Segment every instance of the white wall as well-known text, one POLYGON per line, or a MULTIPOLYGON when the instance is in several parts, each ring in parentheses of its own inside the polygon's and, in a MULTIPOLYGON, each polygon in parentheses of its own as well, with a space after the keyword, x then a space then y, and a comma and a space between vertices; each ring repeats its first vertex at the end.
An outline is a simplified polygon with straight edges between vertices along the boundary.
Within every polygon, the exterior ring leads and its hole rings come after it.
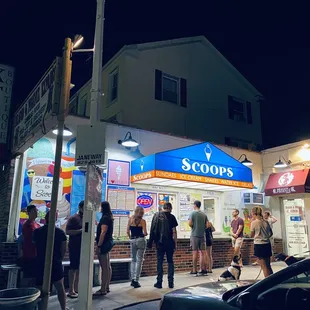
MULTIPOLYGON (((203 43, 195 41, 190 44, 176 44, 169 46, 163 44, 160 48, 142 49, 138 46, 132 46, 119 53, 103 68, 103 93, 101 108, 101 119, 106 120, 114 116, 119 123, 149 130, 218 143, 225 143, 225 137, 241 139, 258 144, 262 144, 261 131, 260 108, 254 91, 222 61, 221 56, 215 51, 203 43), (154 99, 155 89, 155 69, 179 78, 185 78, 187 82, 187 108, 183 108, 174 104, 154 99), (238 122, 228 119, 228 95, 252 102, 252 112, 253 124, 249 125, 245 122, 238 122), (109 101, 109 75, 116 67, 119 71, 118 98, 112 105, 109 101)), ((90 85, 89 83, 75 95, 80 103, 83 97, 87 95, 88 104, 85 115, 89 117, 90 85)))
POLYGON ((186 44, 140 51, 131 56, 127 55, 125 64, 126 83, 121 91, 125 94, 121 103, 124 114, 124 123, 131 125, 136 125, 146 129, 217 142, 224 143, 224 136, 239 138, 261 144, 260 108, 254 94, 246 88, 222 62, 219 56, 215 54, 207 47, 201 43, 186 44), (187 79, 187 86, 188 108, 183 108, 170 103, 154 99, 155 68, 173 76, 187 79), (249 125, 245 123, 228 120, 228 94, 252 102, 253 125, 249 125))

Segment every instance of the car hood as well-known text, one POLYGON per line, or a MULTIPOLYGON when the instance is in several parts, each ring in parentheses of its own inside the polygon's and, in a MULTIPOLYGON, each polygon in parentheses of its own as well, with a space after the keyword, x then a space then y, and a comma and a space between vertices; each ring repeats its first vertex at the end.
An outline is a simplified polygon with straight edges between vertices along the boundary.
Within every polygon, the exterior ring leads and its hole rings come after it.
POLYGON ((197 297, 201 298, 208 297, 219 299, 222 299, 223 294, 228 291, 236 288, 252 284, 256 281, 250 280, 244 280, 242 281, 226 281, 210 282, 193 286, 190 286, 182 289, 176 290, 165 295, 165 297, 169 296, 173 297, 188 298, 193 298, 197 297))

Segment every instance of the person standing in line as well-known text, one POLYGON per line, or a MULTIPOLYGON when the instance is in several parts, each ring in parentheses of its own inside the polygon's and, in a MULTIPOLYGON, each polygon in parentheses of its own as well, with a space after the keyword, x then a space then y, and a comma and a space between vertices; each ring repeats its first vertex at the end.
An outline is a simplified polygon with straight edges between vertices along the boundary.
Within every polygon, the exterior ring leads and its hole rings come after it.
MULTIPOLYGON (((235 208, 232 212, 232 214, 233 218, 231 222, 231 227, 230 232, 232 239, 232 246, 234 249, 234 255, 238 255, 237 256, 241 255, 241 249, 243 242, 243 237, 244 223, 243 219, 239 217, 239 210, 235 208)), ((240 260, 240 267, 242 268, 243 266, 242 261, 242 257, 240 260)))
MULTIPOLYGON (((62 264, 67 248, 67 238, 63 230, 59 228, 55 227, 54 247, 52 264, 51 279, 52 284, 55 286, 57 292, 57 296, 60 304, 61 310, 67 310, 66 305, 66 295, 64 285, 64 273, 62 264)), ((45 258, 47 241, 49 218, 49 211, 44 218, 46 222, 44 226, 39 228, 33 232, 33 242, 37 250, 37 256, 36 265, 37 271, 36 282, 37 286, 41 287, 43 285, 43 281, 45 264, 45 258)), ((39 310, 41 306, 39 303, 39 310)))
POLYGON ((40 227, 39 223, 34 222, 38 215, 36 205, 28 205, 27 208, 28 219, 24 223, 22 227, 22 239, 21 248, 23 272, 23 278, 26 280, 23 280, 25 286, 32 286, 35 282, 36 258, 37 254, 35 244, 34 246, 32 238, 33 236, 33 232, 40 227))
POLYGON ((163 274, 163 264, 165 253, 168 265, 168 285, 171 290, 174 286, 174 266, 173 255, 177 248, 177 234, 176 227, 178 226, 178 222, 173 214, 171 214, 172 208, 172 203, 166 202, 163 206, 163 210, 158 212, 153 216, 150 233, 150 237, 148 243, 148 248, 152 248, 153 241, 155 242, 157 250, 157 281, 154 285, 154 287, 160 289, 162 288, 163 274))
POLYGON ((69 235, 69 258, 70 262, 69 273, 69 291, 67 296, 70 298, 78 298, 78 293, 79 271, 80 263, 81 247, 82 235, 83 215, 84 201, 81 201, 78 206, 78 213, 70 217, 67 224, 66 229, 66 235, 69 235))
POLYGON ((207 264, 207 271, 208 273, 212 273, 213 263, 212 251, 213 237, 213 233, 215 230, 213 224, 209 221, 208 220, 205 231, 206 239, 206 246, 207 264))
POLYGON ((207 260, 206 247, 205 230, 207 227, 208 219, 206 214, 201 211, 201 202, 197 200, 194 203, 194 211, 190 214, 188 224, 192 228, 190 240, 191 245, 193 254, 193 268, 190 274, 194 276, 201 275, 207 275, 207 260), (200 269, 201 269, 199 273, 197 273, 198 253, 200 251, 200 269))
MULTIPOLYGON (((277 219, 273 216, 272 216, 270 211, 266 210, 267 211, 264 211, 263 217, 269 224, 273 232, 273 224, 277 222, 277 219)), ((271 246, 272 250, 272 257, 273 255, 274 241, 274 237, 273 235, 270 239, 271 246)), ((258 261, 257 261, 252 264, 253 266, 257 266, 258 265, 258 261)))
POLYGON ((251 224, 251 238, 254 238, 254 255, 258 258, 258 262, 262 269, 265 277, 270 276, 268 275, 274 274, 270 264, 270 258, 272 254, 270 239, 273 234, 272 230, 269 224, 263 217, 263 211, 261 207, 254 207, 252 210, 253 220, 251 224))
MULTIPOLYGON (((268 222, 273 232, 273 224, 277 222, 277 219, 273 216, 272 215, 270 211, 266 210, 263 215, 264 219, 268 222)), ((273 254, 274 244, 274 237, 273 235, 270 239, 272 251, 273 254)))
POLYGON ((101 205, 102 216, 98 225, 97 226, 96 240, 97 246, 97 253, 101 268, 102 273, 101 280, 101 288, 93 295, 98 296, 103 296, 110 292, 110 285, 112 274, 112 270, 110 262, 110 252, 114 246, 113 235, 114 221, 111 209, 109 202, 103 201, 101 205))
POLYGON ((130 217, 128 222, 127 229, 127 234, 130 240, 131 246, 131 255, 132 259, 131 266, 131 286, 137 288, 141 287, 139 280, 142 268, 144 258, 144 254, 146 249, 146 241, 145 237, 147 236, 146 222, 143 218, 144 214, 144 207, 137 206, 134 212, 134 215, 130 217))

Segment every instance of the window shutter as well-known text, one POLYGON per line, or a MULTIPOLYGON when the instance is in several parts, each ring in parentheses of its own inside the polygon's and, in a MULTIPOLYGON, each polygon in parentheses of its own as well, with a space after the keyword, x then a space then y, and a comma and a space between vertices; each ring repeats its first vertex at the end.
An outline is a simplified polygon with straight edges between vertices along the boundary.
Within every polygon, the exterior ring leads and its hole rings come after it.
POLYGON ((180 106, 183 107, 187 107, 187 80, 182 78, 180 80, 180 106))
POLYGON ((246 105, 247 119, 247 123, 249 124, 253 124, 252 113, 251 102, 248 102, 247 100, 246 105))
POLYGON ((158 100, 162 100, 162 71, 156 69, 155 72, 155 99, 158 100))
POLYGON ((233 104, 233 100, 232 96, 228 96, 228 113, 229 119, 234 120, 233 104))

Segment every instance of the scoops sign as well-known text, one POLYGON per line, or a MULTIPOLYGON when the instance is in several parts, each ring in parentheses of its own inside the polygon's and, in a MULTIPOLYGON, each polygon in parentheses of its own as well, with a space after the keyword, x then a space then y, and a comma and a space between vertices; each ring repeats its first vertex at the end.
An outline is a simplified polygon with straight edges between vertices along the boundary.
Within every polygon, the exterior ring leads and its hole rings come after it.
POLYGON ((154 201, 152 197, 148 195, 143 194, 143 195, 138 196, 137 199, 137 205, 144 208, 150 208, 153 204, 154 201))

